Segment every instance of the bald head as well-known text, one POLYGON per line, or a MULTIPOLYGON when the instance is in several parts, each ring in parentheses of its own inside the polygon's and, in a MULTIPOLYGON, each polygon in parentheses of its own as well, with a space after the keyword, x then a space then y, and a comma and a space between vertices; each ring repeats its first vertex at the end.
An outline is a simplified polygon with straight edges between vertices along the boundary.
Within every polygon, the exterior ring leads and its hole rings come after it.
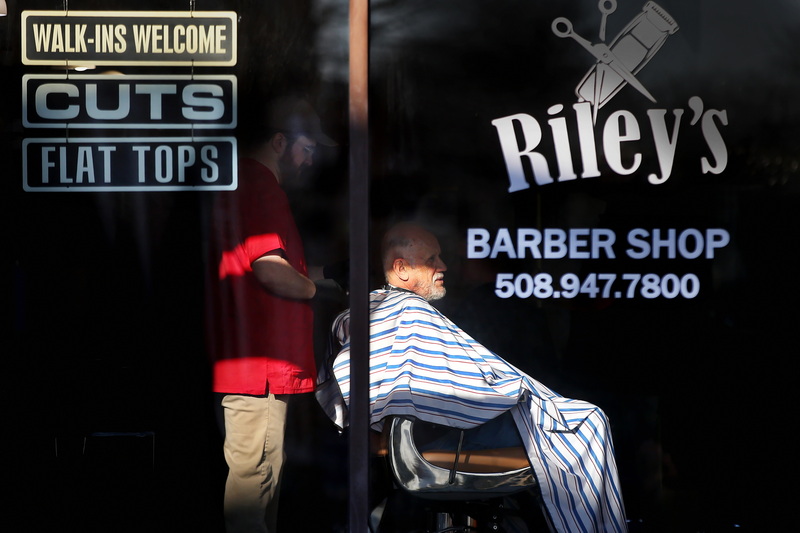
POLYGON ((386 281, 391 285, 410 290, 428 300, 436 300, 444 297, 446 290, 444 286, 444 272, 448 269, 441 258, 441 250, 438 240, 432 233, 420 226, 412 223, 401 223, 392 227, 384 236, 382 244, 382 258, 386 281))

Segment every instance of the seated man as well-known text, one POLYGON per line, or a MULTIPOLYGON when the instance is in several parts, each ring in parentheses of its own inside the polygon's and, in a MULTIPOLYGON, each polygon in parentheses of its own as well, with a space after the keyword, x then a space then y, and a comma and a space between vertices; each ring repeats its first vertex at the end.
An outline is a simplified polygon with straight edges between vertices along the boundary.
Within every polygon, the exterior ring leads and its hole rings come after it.
MULTIPOLYGON (((427 302, 445 296, 444 275, 446 267, 440 256, 440 246, 434 235, 417 225, 402 223, 391 228, 384 238, 382 256, 387 286, 370 294, 370 421, 373 428, 380 431, 385 417, 406 415, 437 424, 466 429, 478 427, 509 411, 513 419, 511 434, 497 434, 496 448, 523 442, 539 486, 551 528, 558 533, 587 532, 622 532, 627 530, 608 420, 598 407, 583 401, 564 398, 514 367, 478 343, 427 302)), ((319 401, 337 425, 344 428, 350 392, 349 347, 349 314, 346 310, 335 320, 333 330, 342 347, 331 367, 340 391, 331 394, 333 380, 320 379, 319 401)))

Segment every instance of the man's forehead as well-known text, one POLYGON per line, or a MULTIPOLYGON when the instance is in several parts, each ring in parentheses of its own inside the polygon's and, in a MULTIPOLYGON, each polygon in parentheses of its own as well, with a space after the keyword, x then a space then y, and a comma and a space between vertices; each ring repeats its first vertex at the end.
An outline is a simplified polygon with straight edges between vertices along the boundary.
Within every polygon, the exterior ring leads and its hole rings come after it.
POLYGON ((412 249, 415 249, 418 253, 425 254, 433 253, 438 255, 441 251, 438 239, 429 233, 428 235, 422 235, 413 241, 412 245, 412 249))

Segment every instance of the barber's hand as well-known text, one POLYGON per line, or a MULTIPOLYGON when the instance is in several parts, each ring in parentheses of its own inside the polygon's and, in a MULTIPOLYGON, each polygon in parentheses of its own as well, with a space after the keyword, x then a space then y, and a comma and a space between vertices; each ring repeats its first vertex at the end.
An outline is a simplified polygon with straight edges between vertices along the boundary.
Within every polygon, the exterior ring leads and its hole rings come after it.
POLYGON ((329 279, 334 281, 346 291, 349 291, 350 260, 348 259, 327 265, 323 266, 323 275, 325 279, 329 279))

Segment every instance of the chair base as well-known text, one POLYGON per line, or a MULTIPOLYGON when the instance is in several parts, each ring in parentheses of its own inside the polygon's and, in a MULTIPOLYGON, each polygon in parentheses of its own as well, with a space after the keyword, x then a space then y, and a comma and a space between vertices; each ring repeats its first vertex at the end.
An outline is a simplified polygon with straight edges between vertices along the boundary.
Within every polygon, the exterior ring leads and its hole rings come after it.
POLYGON ((370 531, 376 533, 550 533, 542 512, 540 499, 534 491, 525 491, 508 497, 485 500, 429 500, 417 497, 396 486, 376 511, 376 516, 370 526, 370 531))
POLYGON ((475 502, 463 501, 461 502, 439 502, 427 509, 427 526, 426 533, 505 533, 504 522, 505 517, 503 505, 499 502, 475 502))

